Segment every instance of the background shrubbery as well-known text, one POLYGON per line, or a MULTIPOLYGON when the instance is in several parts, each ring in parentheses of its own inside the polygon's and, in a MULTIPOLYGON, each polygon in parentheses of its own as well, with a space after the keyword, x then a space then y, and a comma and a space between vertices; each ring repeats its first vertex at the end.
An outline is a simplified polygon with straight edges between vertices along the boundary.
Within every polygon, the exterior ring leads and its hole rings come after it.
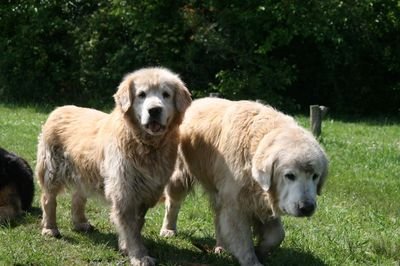
POLYGON ((262 99, 287 111, 295 111, 314 103, 327 105, 337 112, 345 113, 372 114, 378 112, 399 113, 400 99, 400 5, 397 0, 362 0, 344 1, 334 0, 286 1, 258 0, 202 1, 165 1, 161 0, 145 1, 100 0, 96 1, 74 0, 67 1, 53 0, 3 0, 0 4, 0 98, 7 101, 68 103, 99 105, 111 103, 111 96, 125 73, 144 66, 160 65, 169 67, 180 74, 196 98, 212 92, 220 92, 224 97, 232 99, 262 99))

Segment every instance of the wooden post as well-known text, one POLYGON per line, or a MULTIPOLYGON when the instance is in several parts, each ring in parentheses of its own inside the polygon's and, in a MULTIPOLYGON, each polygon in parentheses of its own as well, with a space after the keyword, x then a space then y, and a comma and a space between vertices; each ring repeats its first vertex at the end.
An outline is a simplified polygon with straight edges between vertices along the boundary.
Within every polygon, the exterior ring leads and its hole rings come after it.
POLYGON ((324 119, 329 109, 328 107, 324 106, 320 106, 321 114, 322 121, 324 119))
POLYGON ((314 136, 319 137, 321 134, 321 130, 322 118, 321 109, 319 105, 311 105, 310 108, 310 118, 311 130, 314 136))

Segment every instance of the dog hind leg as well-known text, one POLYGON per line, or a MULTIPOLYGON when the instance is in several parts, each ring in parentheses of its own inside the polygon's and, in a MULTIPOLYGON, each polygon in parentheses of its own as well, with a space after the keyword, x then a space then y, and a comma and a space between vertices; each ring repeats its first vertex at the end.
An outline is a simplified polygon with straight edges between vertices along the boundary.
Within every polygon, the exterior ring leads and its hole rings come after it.
POLYGON ((177 233, 177 222, 178 216, 180 209, 182 203, 191 189, 192 185, 192 178, 184 171, 177 169, 172 176, 170 181, 167 185, 164 191, 165 199, 165 213, 162 227, 160 231, 160 236, 167 237, 175 236, 177 233))
POLYGON ((40 138, 38 146, 37 161, 35 172, 36 172, 37 179, 42 191, 41 198, 41 204, 43 213, 42 222, 42 235, 46 235, 54 237, 61 237, 60 233, 57 227, 56 219, 57 197, 58 193, 62 190, 62 186, 60 182, 58 182, 56 177, 58 168, 60 163, 56 155, 58 154, 54 152, 44 143, 42 138, 40 138))
POLYGON ((42 235, 46 235, 54 237, 59 237, 61 236, 59 231, 57 227, 56 218, 56 214, 57 200, 56 202, 57 193, 54 193, 42 192, 41 201, 43 213, 42 224, 42 235))
POLYGON ((87 232, 93 230, 94 228, 89 222, 85 214, 85 208, 87 200, 86 196, 80 189, 76 189, 73 194, 72 197, 71 209, 72 221, 74 229, 74 230, 82 232, 87 232))

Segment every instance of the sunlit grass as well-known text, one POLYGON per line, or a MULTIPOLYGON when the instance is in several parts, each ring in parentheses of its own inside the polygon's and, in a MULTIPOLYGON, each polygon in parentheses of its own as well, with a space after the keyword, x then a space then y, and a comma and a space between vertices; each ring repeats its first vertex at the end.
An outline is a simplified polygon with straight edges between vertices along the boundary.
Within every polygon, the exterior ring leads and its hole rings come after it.
MULTIPOLYGON (((317 214, 309 219, 285 217, 286 238, 281 247, 268 258, 266 262, 272 265, 400 265, 400 124, 392 121, 382 122, 371 120, 356 122, 350 122, 328 119, 324 121, 321 141, 330 158, 330 175, 322 196, 319 197, 317 214)), ((70 219, 70 196, 68 192, 59 198, 58 221, 63 238, 57 239, 43 238, 40 234, 39 190, 37 187, 33 212, 11 223, 0 226, 0 265, 127 265, 129 260, 117 251, 117 239, 114 227, 110 222, 107 204, 99 200, 90 200, 88 204, 88 216, 97 229, 93 233, 83 234, 72 231, 70 219)), ((214 246, 214 233, 212 216, 205 196, 200 190, 189 196, 182 208, 178 222, 179 232, 178 237, 166 239, 158 236, 164 211, 163 206, 158 205, 148 213, 143 234, 151 255, 157 258, 159 265, 195 265, 193 263, 212 265, 237 265, 236 261, 228 254, 216 255, 203 250, 214 246)), ((41 124, 45 120, 50 109, 31 107, 20 107, 0 104, 0 146, 17 153, 27 159, 33 168, 35 164, 37 138, 41 124)), ((304 117, 297 117, 301 124, 307 126, 308 119, 304 117)))

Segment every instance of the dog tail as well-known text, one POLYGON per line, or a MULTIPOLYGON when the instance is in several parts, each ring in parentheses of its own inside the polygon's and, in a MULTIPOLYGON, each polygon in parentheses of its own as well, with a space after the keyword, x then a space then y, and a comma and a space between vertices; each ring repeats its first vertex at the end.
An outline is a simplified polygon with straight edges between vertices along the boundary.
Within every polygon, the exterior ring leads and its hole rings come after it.
POLYGON ((37 159, 35 171, 35 174, 37 178, 39 184, 42 188, 45 184, 45 164, 46 154, 45 143, 44 143, 42 134, 40 134, 38 139, 37 154, 37 159))

